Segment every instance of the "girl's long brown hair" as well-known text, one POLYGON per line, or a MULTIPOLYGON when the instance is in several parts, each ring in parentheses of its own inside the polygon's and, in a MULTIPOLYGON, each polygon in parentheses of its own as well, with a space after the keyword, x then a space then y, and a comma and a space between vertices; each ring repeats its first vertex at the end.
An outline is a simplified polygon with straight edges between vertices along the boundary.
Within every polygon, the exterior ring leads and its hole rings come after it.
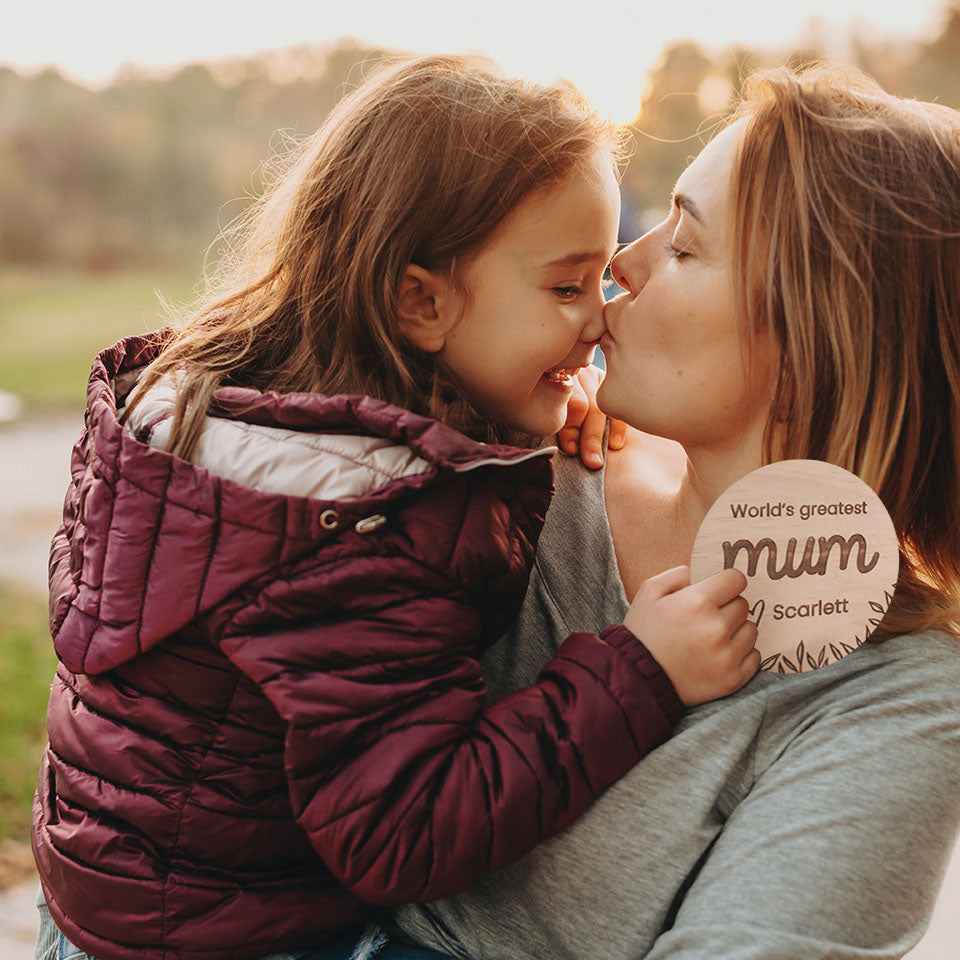
POLYGON ((767 457, 800 457, 826 460, 856 473, 876 491, 890 512, 901 543, 901 570, 893 601, 879 636, 937 627, 960 635, 960 114, 946 107, 892 97, 858 71, 820 65, 798 71, 783 69, 762 72, 749 79, 738 118, 746 119, 734 181, 735 279, 741 315, 771 331, 781 351, 780 372, 767 429, 767 457))
POLYGON ((618 129, 600 120, 576 91, 566 86, 547 87, 505 77, 491 61, 471 56, 431 56, 384 66, 336 107, 318 131, 292 157, 285 172, 241 220, 239 252, 197 304, 174 320, 175 333, 145 375, 127 413, 160 377, 174 372, 179 386, 170 451, 189 459, 213 394, 220 385, 238 385, 261 390, 364 394, 440 419, 481 439, 500 439, 504 432, 481 419, 446 379, 435 355, 420 352, 401 336, 397 322, 400 281, 408 264, 446 271, 455 282, 460 267, 529 192, 553 185, 605 148, 615 164, 622 142, 618 129))

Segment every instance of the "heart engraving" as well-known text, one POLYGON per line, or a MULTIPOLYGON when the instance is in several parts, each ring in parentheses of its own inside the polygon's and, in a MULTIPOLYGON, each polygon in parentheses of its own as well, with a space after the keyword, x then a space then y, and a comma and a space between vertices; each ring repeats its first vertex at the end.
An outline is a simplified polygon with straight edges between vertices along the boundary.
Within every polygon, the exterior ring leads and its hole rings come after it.
POLYGON ((761 598, 754 603, 748 610, 748 617, 751 618, 755 625, 759 627, 765 608, 765 602, 763 598, 761 598))

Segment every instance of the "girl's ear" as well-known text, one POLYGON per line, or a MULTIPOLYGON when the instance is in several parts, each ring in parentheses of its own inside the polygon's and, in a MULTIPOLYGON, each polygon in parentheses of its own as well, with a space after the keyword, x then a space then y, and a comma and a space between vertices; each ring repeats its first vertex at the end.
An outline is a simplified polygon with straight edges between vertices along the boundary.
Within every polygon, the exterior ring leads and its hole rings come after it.
POLYGON ((455 309, 456 298, 449 279, 411 263, 406 269, 401 282, 399 296, 399 313, 400 327, 405 336, 417 347, 425 352, 436 353, 443 349, 446 337, 456 320, 455 309))

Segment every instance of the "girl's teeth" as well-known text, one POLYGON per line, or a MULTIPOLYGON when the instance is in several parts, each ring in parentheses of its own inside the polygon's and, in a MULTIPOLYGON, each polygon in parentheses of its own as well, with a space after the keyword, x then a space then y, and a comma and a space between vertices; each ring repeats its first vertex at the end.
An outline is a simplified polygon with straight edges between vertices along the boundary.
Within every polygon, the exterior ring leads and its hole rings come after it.
POLYGON ((560 368, 548 371, 544 375, 549 381, 560 383, 567 382, 575 376, 578 368, 560 368))

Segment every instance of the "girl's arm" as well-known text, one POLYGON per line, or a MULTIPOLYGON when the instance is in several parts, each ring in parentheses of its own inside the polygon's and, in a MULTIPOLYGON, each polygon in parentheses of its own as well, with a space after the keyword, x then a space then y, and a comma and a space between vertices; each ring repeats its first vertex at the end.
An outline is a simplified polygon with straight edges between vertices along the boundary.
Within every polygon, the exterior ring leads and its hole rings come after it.
MULTIPOLYGON (((408 554, 341 559, 289 580, 278 581, 236 616, 220 640, 221 649, 263 690, 287 725, 285 763, 294 815, 333 874, 350 890, 372 903, 395 904, 440 898, 518 858, 542 839, 567 827, 598 795, 669 735, 683 708, 671 682, 644 645, 623 625, 569 636, 532 685, 483 708, 485 685, 476 656, 481 627, 475 601, 455 576, 417 564, 408 554), (276 625, 299 608, 323 612, 276 625)), ((694 585, 685 600, 672 590, 661 591, 664 609, 651 602, 651 618, 664 638, 688 630, 699 638, 731 625, 701 624, 689 601, 709 611, 710 603, 696 599, 704 585, 694 585)))
POLYGON ((683 708, 666 675, 625 627, 613 627, 602 635, 576 634, 568 638, 534 684, 483 709, 485 686, 474 652, 478 618, 454 582, 433 573, 432 591, 426 590, 425 572, 399 562, 389 571, 380 557, 370 576, 371 603, 361 612, 354 606, 337 618, 332 594, 351 595, 357 586, 332 572, 304 587, 332 599, 329 615, 273 629, 255 611, 236 619, 220 648, 261 687, 287 725, 285 763, 294 815, 333 874, 349 889, 370 903, 395 904, 443 897, 522 855, 539 840, 564 828, 601 792, 667 736, 683 708))

